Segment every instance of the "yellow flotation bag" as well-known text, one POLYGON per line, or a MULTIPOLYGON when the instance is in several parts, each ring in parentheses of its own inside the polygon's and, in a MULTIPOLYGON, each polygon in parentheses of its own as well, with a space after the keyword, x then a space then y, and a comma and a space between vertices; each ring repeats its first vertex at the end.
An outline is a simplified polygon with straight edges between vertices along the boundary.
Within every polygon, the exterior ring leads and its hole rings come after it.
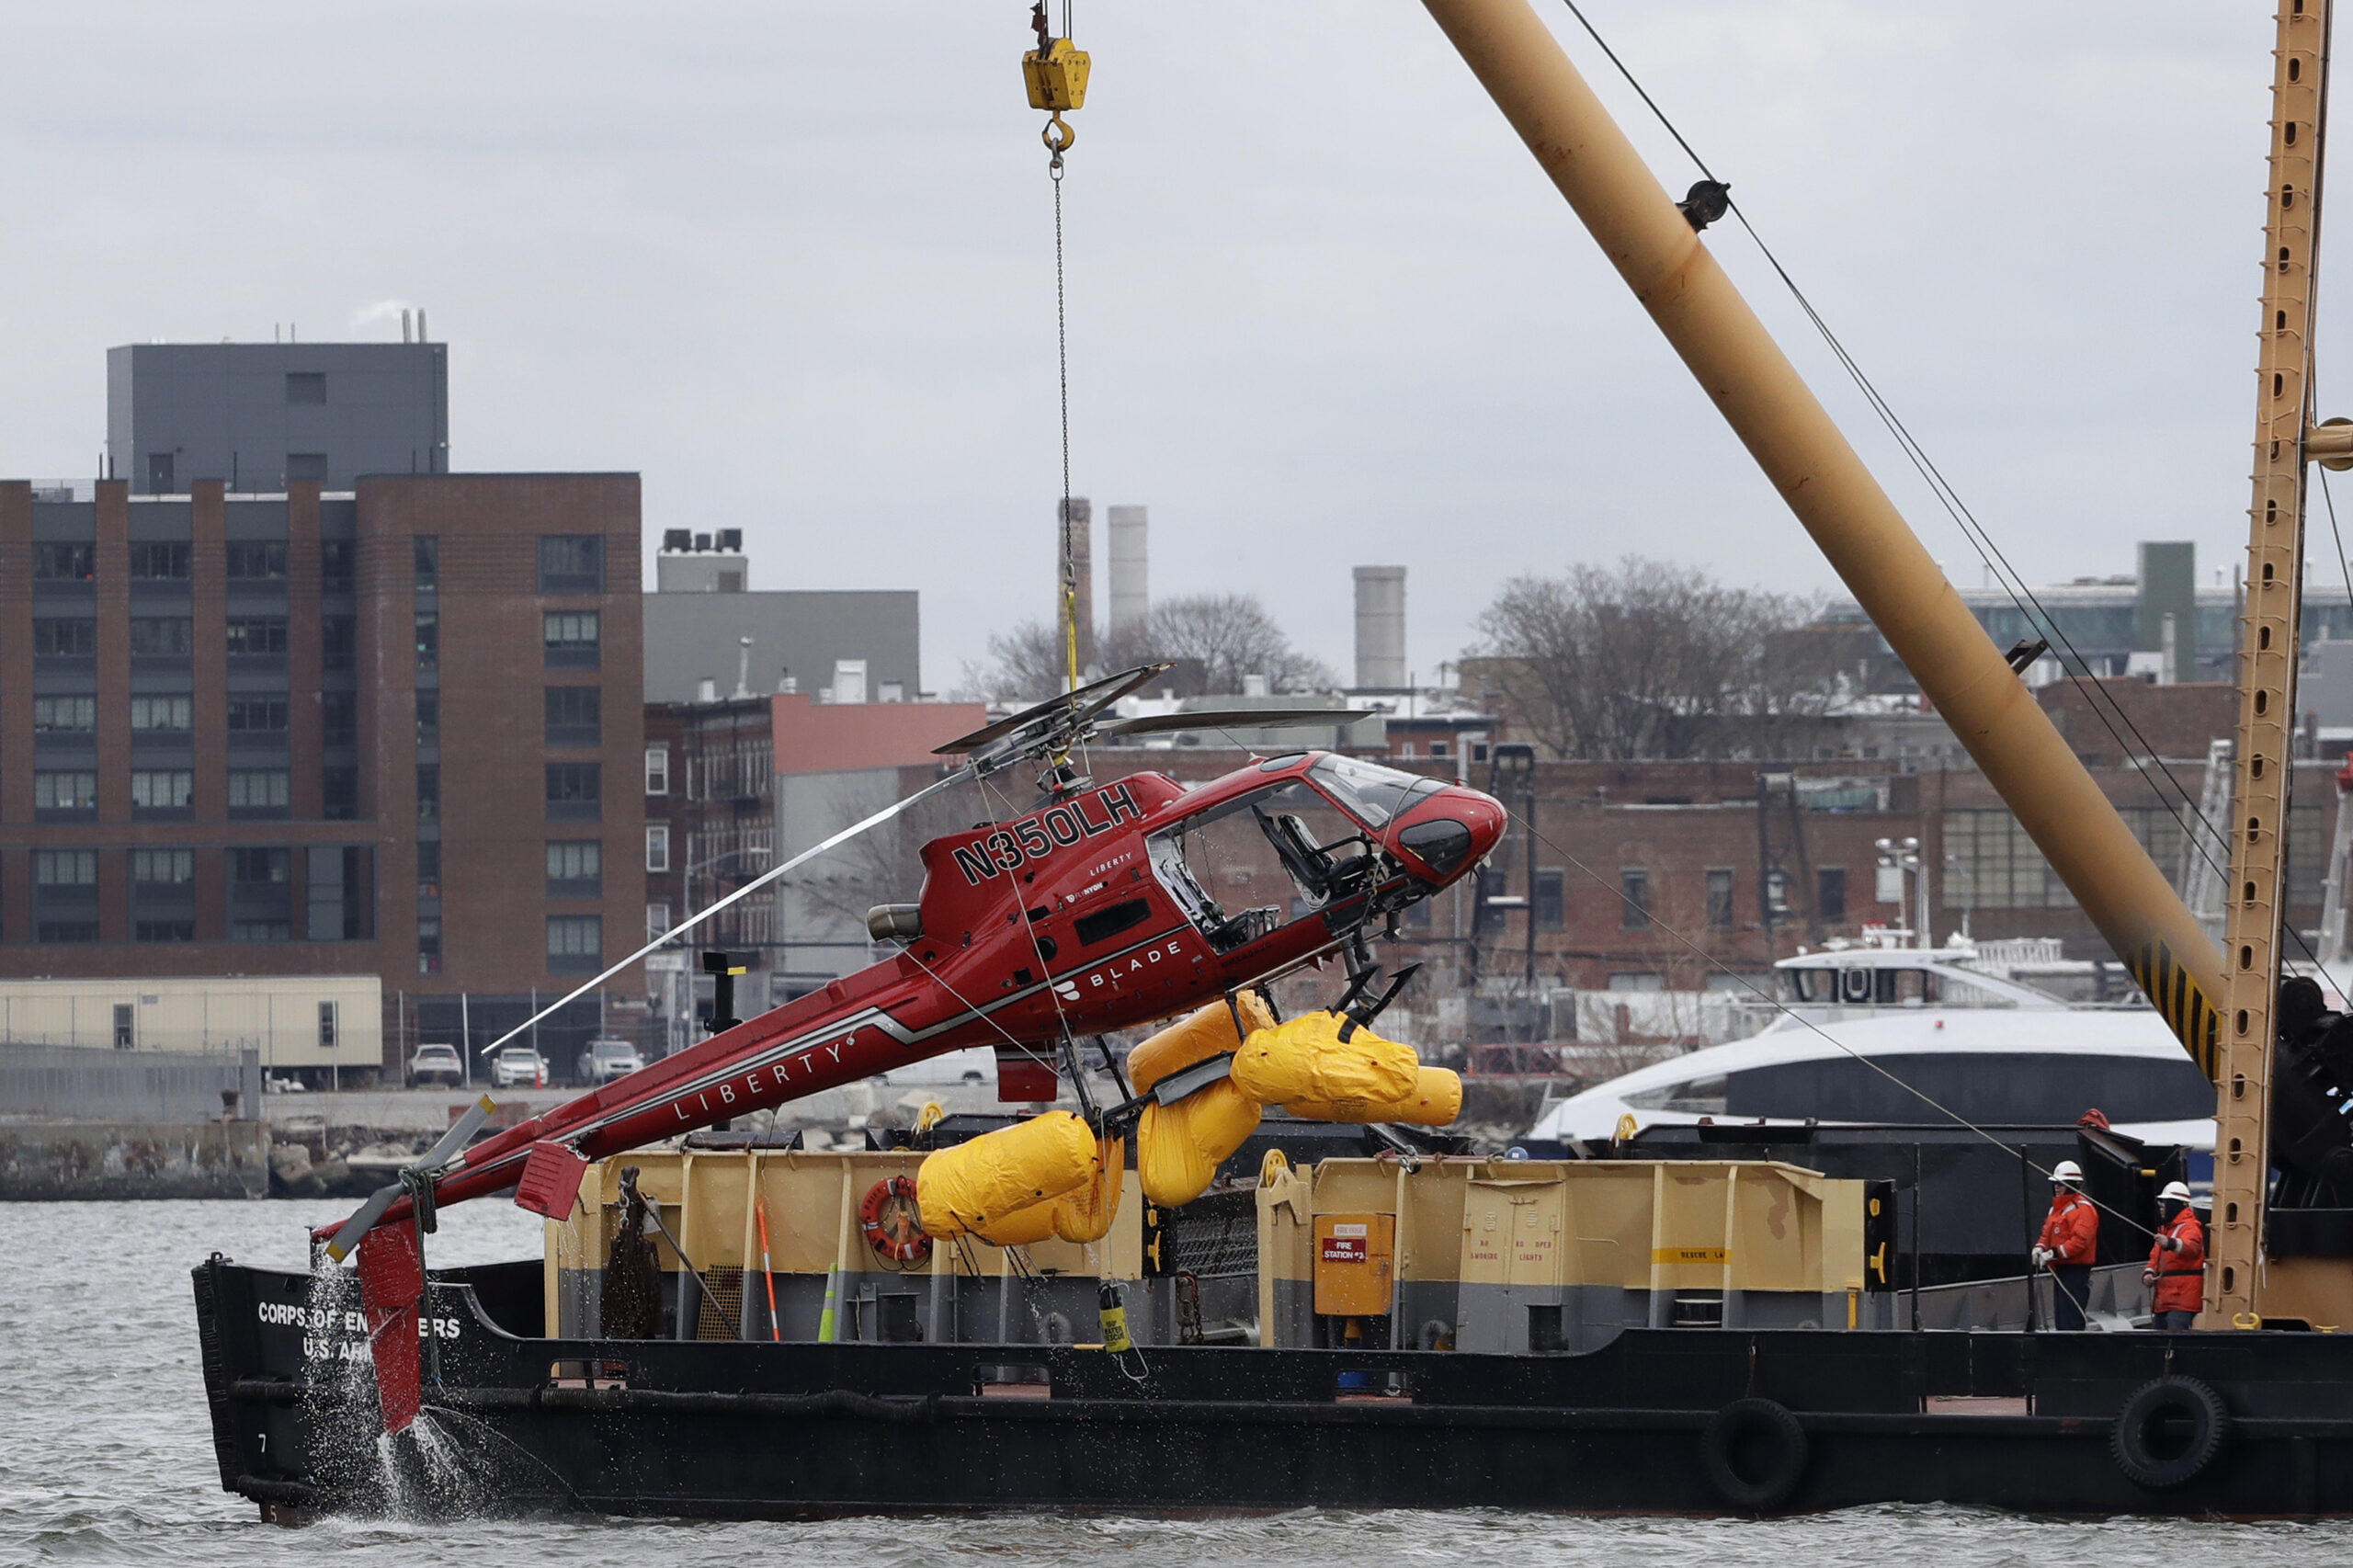
POLYGON ((1099 1142, 1095 1169, 1089 1177, 1066 1194, 1029 1205, 972 1233, 980 1240, 999 1247, 1033 1245, 1051 1238, 1080 1244, 1097 1241, 1108 1234, 1118 1210, 1124 1182, 1125 1149, 1121 1139, 1099 1142))
POLYGON ((1097 1176, 1097 1142, 1083 1119, 1068 1111, 1051 1111, 928 1155, 917 1170, 917 1196, 923 1228, 937 1238, 971 1232, 986 1235, 999 1223, 1032 1207, 1071 1192, 1097 1176))
POLYGON ((1345 1105, 1353 1102, 1387 1105, 1407 1100, 1416 1095, 1419 1062, 1412 1048, 1375 1036, 1369 1028, 1358 1027, 1345 1042, 1338 1038, 1343 1020, 1329 1011, 1304 1015, 1272 1028, 1255 1030, 1233 1058, 1233 1081, 1252 1099, 1263 1104, 1345 1105))
POLYGON ((1425 1126, 1445 1126, 1454 1121, 1461 1110, 1462 1088, 1460 1075, 1451 1070, 1425 1066, 1417 1069, 1415 1092, 1400 1100, 1382 1102, 1358 1100, 1339 1102, 1293 1101, 1283 1106, 1287 1113, 1302 1119, 1342 1123, 1399 1122, 1425 1126))
POLYGON ((1234 1030, 1233 1013, 1239 1010, 1245 1028, 1252 1031, 1273 1027, 1276 1019, 1267 1003, 1255 992, 1239 993, 1232 1009, 1222 1001, 1203 1006, 1163 1028, 1132 1049, 1127 1061, 1128 1073, 1135 1094, 1141 1095, 1169 1075, 1222 1052, 1237 1051, 1243 1042, 1234 1030))
POLYGON ((1147 1105, 1137 1131, 1139 1182, 1150 1201, 1165 1207, 1178 1207, 1199 1196, 1214 1178, 1218 1166, 1239 1148, 1259 1124, 1262 1108, 1230 1079, 1222 1079, 1169 1106, 1147 1105))

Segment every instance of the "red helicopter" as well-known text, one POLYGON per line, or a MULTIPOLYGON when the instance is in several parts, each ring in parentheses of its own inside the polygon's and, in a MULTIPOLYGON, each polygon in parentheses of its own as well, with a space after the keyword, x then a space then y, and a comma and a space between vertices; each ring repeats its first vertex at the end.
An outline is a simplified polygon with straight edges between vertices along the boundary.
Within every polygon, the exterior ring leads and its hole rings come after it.
MULTIPOLYGON (((430 1152, 343 1224, 313 1235, 338 1262, 362 1243, 359 1271, 370 1315, 411 1312, 423 1279, 416 1233, 439 1206, 515 1187, 525 1208, 568 1216, 588 1162, 953 1050, 995 1045, 1002 1098, 1052 1098, 1059 1065, 1077 1081, 1076 1039, 1153 1022, 1338 956, 1350 978, 1340 1006, 1367 1019, 1397 993, 1410 970, 1379 994, 1370 941, 1395 935, 1402 912, 1460 879, 1492 850, 1505 829, 1505 808, 1484 793, 1325 751, 1279 755, 1192 788, 1154 772, 1097 787, 1072 762, 1090 738, 1164 731, 1345 722, 1362 715, 1321 710, 1106 718, 1113 704, 1167 667, 1155 665, 1085 687, 938 748, 967 760, 945 778, 764 875, 768 881, 950 785, 1037 762, 1040 794, 1028 812, 926 842, 920 902, 870 911, 872 936, 902 945, 899 953, 467 1148, 488 1109, 480 1103, 430 1152), (1290 882, 1279 903, 1228 911, 1209 892, 1229 862, 1271 846, 1290 882)), ((1165 1099, 1205 1086, 1189 1075, 1155 1092, 1165 1099)), ((588 983, 591 988, 678 933, 675 930, 588 983)), ((415 1350, 412 1335, 378 1339, 415 1350)))

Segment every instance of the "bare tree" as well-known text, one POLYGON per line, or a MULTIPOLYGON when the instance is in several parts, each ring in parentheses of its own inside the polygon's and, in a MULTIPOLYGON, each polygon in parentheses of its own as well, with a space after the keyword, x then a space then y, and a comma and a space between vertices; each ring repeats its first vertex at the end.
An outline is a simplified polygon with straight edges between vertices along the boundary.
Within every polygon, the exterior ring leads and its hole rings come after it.
POLYGON ((1839 687, 1831 659, 1807 656, 1807 641, 1787 635, 1809 620, 1815 607, 1805 598, 1721 585, 1704 571, 1629 557, 1615 571, 1582 564, 1557 578, 1526 574, 1508 581, 1479 619, 1483 655, 1496 662, 1491 675, 1516 718, 1557 757, 1601 760, 1747 755, 1768 749, 1824 712, 1839 687))
MULTIPOLYGON (((1245 676, 1265 675, 1271 693, 1310 692, 1336 686, 1336 676, 1318 660, 1294 647, 1258 598, 1243 593, 1177 597, 1160 602, 1142 625, 1097 634, 1099 669, 1108 672, 1158 662, 1175 666, 1154 687, 1186 696, 1238 694, 1245 676)), ((986 667, 967 667, 964 687, 989 700, 1042 700, 1064 688, 1068 657, 1050 625, 1033 620, 990 637, 986 667)))

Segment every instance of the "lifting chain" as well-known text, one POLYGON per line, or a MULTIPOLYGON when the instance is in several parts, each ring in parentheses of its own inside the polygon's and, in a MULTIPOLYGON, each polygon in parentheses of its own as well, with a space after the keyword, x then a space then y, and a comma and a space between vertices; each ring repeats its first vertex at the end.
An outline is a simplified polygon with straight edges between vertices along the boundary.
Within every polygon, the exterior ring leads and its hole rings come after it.
MULTIPOLYGON (((1053 195, 1058 369, 1062 449, 1062 497, 1060 512, 1061 619, 1067 689, 1075 690, 1080 682, 1077 625, 1078 603, 1070 472, 1069 392, 1062 183, 1065 170, 1064 154, 1075 142, 1075 131, 1062 116, 1083 107, 1090 67, 1089 57, 1067 38, 1050 35, 1046 0, 1036 0, 1030 23, 1039 46, 1023 56, 1023 72, 1030 107, 1050 112, 1041 137, 1050 153, 1049 171, 1053 195)), ((1064 0, 1064 33, 1070 30, 1069 0, 1064 0)))

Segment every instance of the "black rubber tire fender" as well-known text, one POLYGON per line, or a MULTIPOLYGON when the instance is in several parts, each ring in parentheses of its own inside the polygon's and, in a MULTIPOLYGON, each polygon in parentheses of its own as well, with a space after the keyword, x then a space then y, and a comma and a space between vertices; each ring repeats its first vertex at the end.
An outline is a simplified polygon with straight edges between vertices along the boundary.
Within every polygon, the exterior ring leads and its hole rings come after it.
POLYGON ((2149 1381, 2130 1395, 2119 1412, 2109 1440, 2112 1457, 2121 1472, 2135 1483, 2153 1490, 2165 1490, 2183 1485, 2203 1472, 2218 1455, 2229 1436, 2229 1416, 2223 1403, 2209 1385, 2194 1378, 2169 1376, 2149 1381), (2187 1435, 2177 1440, 2159 1440, 2158 1423, 2169 1420, 2188 1422, 2187 1435))
POLYGON ((1810 1457, 1809 1439, 1795 1415, 1770 1399, 1751 1397, 1735 1401, 1714 1413, 1701 1432, 1705 1470, 1712 1485, 1725 1501, 1745 1511, 1768 1512, 1782 1506, 1796 1491, 1804 1477, 1810 1457))

